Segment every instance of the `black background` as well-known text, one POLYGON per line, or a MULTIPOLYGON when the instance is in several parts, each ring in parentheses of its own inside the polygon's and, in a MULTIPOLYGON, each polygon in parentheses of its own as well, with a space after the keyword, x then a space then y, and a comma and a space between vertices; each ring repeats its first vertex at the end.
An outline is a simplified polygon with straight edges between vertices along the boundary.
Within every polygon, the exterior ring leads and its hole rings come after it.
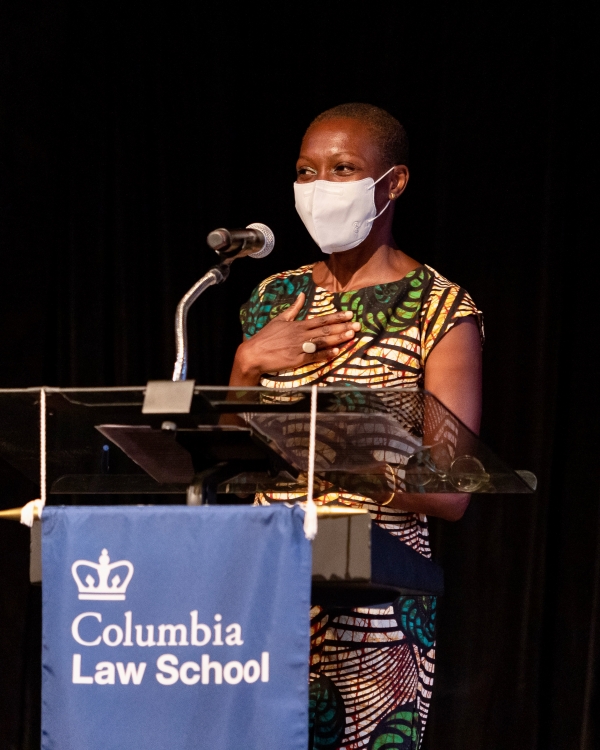
MULTIPOLYGON (((597 282, 594 268, 597 171, 590 161, 596 128, 592 49, 597 37, 586 3, 447 3, 443 9, 424 3, 247 4, 40 2, 6 4, 0 12, 0 232, 2 284, 0 298, 0 387, 141 384, 151 378, 169 378, 174 357, 173 314, 179 298, 215 259, 202 240, 212 228, 264 221, 276 232, 276 249, 267 260, 238 260, 226 285, 209 290, 190 313, 191 377, 204 384, 225 383, 240 335, 237 310, 261 278, 319 257, 294 210, 292 188, 297 147, 306 124, 323 109, 347 101, 368 101, 388 109, 406 125, 411 141, 411 182, 396 215, 396 239, 405 251, 465 287, 485 313, 486 325, 483 438, 515 467, 534 470, 541 484, 535 497, 476 497, 460 524, 432 521, 434 553, 446 569, 447 593, 441 603, 436 688, 425 743, 427 750, 590 750, 600 745, 597 657, 600 632, 600 507, 598 495, 597 378, 592 356, 597 340, 597 282)), ((0 747, 38 748, 37 695, 39 593, 27 587, 27 530, 4 521, 0 525, 0 747)), ((1 507, 11 507, 35 496, 16 486, 5 466, 0 484, 1 507)))

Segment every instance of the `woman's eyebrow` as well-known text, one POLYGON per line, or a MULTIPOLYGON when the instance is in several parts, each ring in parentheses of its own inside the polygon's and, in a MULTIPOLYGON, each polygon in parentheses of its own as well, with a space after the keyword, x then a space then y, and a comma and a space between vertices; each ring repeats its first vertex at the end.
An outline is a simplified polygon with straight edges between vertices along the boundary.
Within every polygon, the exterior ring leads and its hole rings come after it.
MULTIPOLYGON (((338 159, 345 158, 349 157, 354 159, 358 158, 362 158, 359 153, 355 153, 348 151, 343 151, 337 152, 331 154, 327 154, 327 158, 338 159)), ((306 161, 315 161, 310 157, 301 153, 297 161, 305 160, 306 161)))
POLYGON ((358 157, 359 159, 360 157, 359 153, 354 153, 350 151, 343 151, 341 152, 337 152, 330 155, 331 157, 336 159, 345 158, 349 157, 354 159, 358 157))

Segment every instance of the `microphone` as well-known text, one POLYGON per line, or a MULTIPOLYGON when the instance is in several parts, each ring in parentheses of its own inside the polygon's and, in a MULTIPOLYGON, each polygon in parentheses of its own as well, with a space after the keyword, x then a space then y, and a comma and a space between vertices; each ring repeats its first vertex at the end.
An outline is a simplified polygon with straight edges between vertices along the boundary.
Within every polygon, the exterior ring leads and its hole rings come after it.
POLYGON ((254 223, 249 225, 244 229, 229 230, 224 228, 219 228, 209 233, 207 237, 207 244, 224 260, 232 260, 239 257, 248 256, 258 259, 266 256, 272 252, 275 243, 273 232, 265 225, 261 223, 254 223))

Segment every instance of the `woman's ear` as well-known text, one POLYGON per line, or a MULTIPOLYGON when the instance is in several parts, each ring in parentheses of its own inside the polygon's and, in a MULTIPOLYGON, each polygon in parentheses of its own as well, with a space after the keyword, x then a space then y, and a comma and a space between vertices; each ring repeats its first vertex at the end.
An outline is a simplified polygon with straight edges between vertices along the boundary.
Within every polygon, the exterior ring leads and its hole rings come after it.
POLYGON ((408 168, 404 165, 396 165, 390 175, 390 187, 389 194, 390 200, 394 200, 400 196, 404 191, 408 183, 409 177, 409 173, 408 168))

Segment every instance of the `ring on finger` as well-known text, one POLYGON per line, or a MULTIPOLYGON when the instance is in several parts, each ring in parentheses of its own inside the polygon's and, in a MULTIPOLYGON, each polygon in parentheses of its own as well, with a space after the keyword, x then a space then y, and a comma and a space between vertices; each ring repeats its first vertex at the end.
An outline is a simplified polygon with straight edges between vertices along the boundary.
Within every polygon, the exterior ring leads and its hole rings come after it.
POLYGON ((307 341, 305 341, 302 345, 302 350, 307 354, 313 354, 316 352, 317 348, 316 344, 314 343, 312 339, 311 339, 307 341))

